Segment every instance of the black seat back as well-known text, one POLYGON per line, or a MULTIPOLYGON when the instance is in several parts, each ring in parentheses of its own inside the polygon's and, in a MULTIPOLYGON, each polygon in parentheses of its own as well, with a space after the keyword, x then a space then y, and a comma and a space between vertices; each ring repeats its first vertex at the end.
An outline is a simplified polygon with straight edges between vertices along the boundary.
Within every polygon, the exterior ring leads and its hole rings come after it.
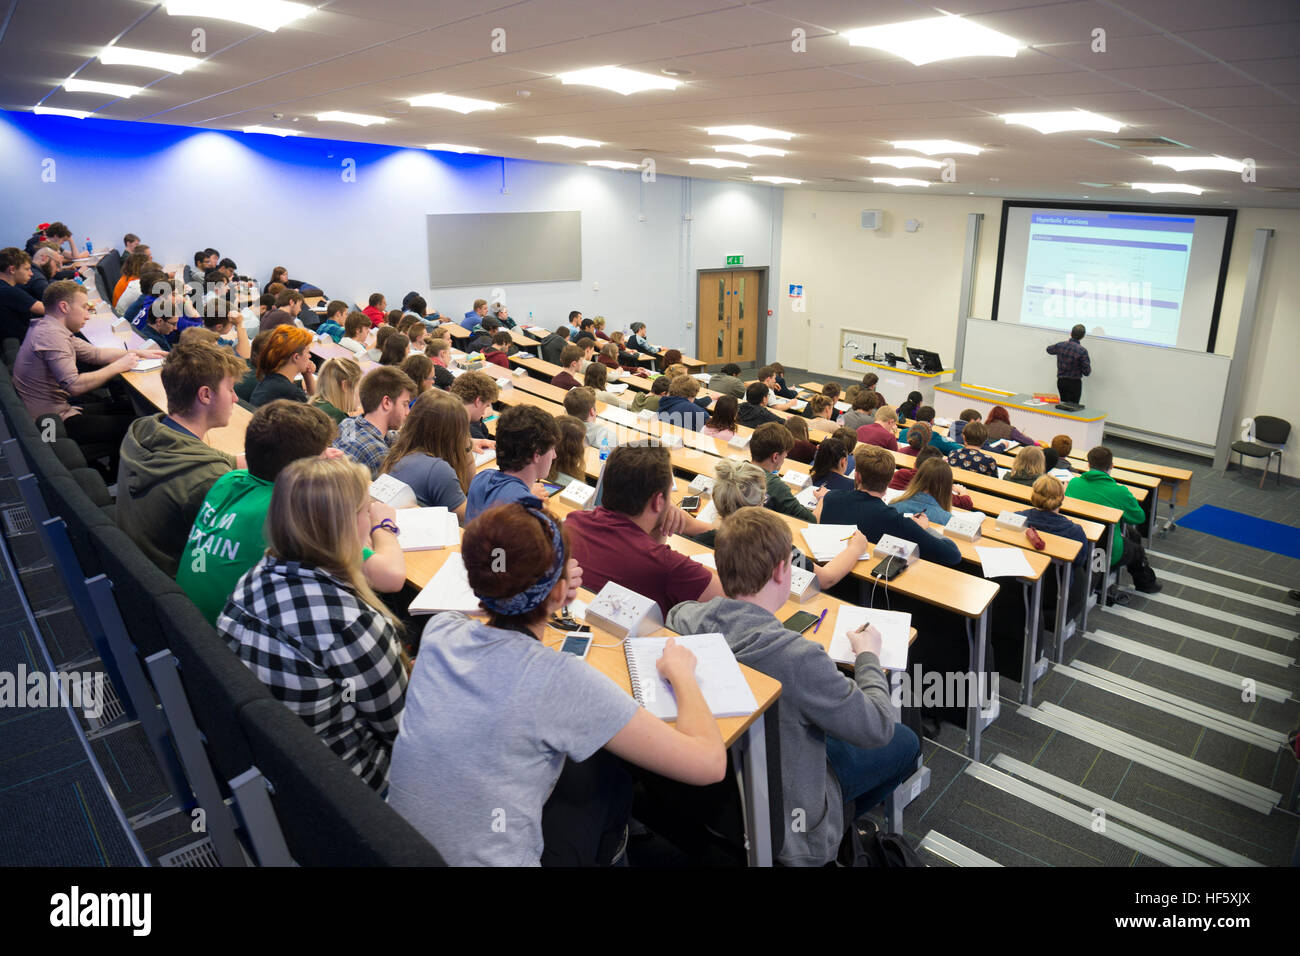
POLYGON ((1288 439, 1291 426, 1288 421, 1274 416, 1261 415, 1255 417, 1255 437, 1257 441, 1279 445, 1285 444, 1288 439))
POLYGON ((256 768, 267 778, 273 789, 272 802, 286 842, 295 861, 304 866, 441 866, 446 864, 429 842, 346 766, 304 722, 277 700, 251 702, 240 711, 240 724, 249 743, 256 768))
POLYGON ((90 528, 90 538, 103 572, 112 581, 115 600, 122 618, 143 659, 167 647, 157 612, 156 600, 166 594, 183 595, 175 581, 156 566, 125 533, 115 526, 98 526, 90 528))
POLYGON ((55 476, 39 484, 50 513, 63 518, 79 564, 85 577, 94 577, 103 571, 98 554, 91 540, 91 529, 96 528, 112 528, 113 524, 97 504, 90 498, 82 487, 72 476, 55 476))
POLYGON ((121 276, 122 259, 120 253, 115 249, 105 254, 97 264, 97 268, 102 271, 110 293, 114 290, 121 276))

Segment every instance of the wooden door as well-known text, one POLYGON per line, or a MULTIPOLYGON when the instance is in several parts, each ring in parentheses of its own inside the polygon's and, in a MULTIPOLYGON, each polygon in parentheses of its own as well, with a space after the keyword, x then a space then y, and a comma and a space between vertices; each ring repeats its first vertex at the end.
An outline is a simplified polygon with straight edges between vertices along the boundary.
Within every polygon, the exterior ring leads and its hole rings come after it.
POLYGON ((755 270, 702 273, 699 277, 698 300, 699 306, 698 357, 710 366, 732 362, 742 364, 755 362, 757 353, 758 324, 762 306, 760 295, 761 273, 755 270))

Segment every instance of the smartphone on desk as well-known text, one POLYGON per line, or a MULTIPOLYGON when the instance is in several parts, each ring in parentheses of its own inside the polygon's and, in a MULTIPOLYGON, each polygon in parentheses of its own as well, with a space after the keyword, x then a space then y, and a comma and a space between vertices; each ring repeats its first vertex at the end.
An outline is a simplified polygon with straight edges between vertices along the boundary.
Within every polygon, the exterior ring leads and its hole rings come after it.
POLYGON ((692 515, 696 515, 701 507, 701 497, 698 495, 692 495, 683 498, 680 504, 681 509, 692 515))
POLYGON ((891 555, 883 559, 870 570, 870 575, 880 580, 889 581, 903 572, 909 566, 903 560, 891 555))
POLYGON ((563 639, 560 649, 561 653, 571 654, 580 658, 584 658, 588 655, 593 639, 590 631, 567 634, 563 639))
POLYGON ((799 633, 803 633, 819 621, 819 616, 806 611, 798 611, 783 622, 783 626, 787 629, 799 633))

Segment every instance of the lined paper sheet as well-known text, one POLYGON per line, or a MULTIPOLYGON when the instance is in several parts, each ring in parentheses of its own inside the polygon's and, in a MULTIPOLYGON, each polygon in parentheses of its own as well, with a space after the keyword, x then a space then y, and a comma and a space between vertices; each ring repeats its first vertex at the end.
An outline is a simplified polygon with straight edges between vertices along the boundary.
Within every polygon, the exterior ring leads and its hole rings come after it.
MULTIPOLYGON (((757 709, 757 702, 742 673, 733 653, 721 633, 675 636, 675 642, 690 649, 697 659, 695 676, 706 702, 715 718, 748 715, 757 709)), ((662 719, 673 720, 677 715, 677 703, 670 684, 658 674, 657 661, 662 655, 668 637, 629 638, 624 645, 630 669, 637 675, 641 693, 638 699, 649 711, 662 719)))

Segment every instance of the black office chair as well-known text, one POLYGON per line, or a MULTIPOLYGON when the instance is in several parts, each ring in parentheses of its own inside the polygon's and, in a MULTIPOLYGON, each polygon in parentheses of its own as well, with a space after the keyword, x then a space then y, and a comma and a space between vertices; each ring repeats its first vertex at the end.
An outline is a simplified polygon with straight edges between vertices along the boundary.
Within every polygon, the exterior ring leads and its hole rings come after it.
POLYGON ((271 856, 264 849, 270 847, 287 851, 292 860, 303 866, 446 866, 436 849, 325 745, 300 718, 276 700, 259 700, 241 708, 238 721, 249 743, 256 770, 241 781, 231 781, 262 865, 287 865, 282 853, 271 856), (268 820, 251 805, 254 801, 264 806, 268 795, 275 820, 268 820))
POLYGON ((121 276, 122 259, 120 253, 114 249, 105 254, 97 264, 97 268, 102 271, 110 292, 114 289, 121 276))
POLYGON ((1244 457, 1265 459, 1259 485, 1261 490, 1271 462, 1275 456, 1277 460, 1277 484, 1280 485, 1283 453, 1292 425, 1286 420, 1271 416, 1261 415, 1254 418, 1254 441, 1237 440, 1230 445, 1231 451, 1239 455, 1239 467, 1244 467, 1244 457))

